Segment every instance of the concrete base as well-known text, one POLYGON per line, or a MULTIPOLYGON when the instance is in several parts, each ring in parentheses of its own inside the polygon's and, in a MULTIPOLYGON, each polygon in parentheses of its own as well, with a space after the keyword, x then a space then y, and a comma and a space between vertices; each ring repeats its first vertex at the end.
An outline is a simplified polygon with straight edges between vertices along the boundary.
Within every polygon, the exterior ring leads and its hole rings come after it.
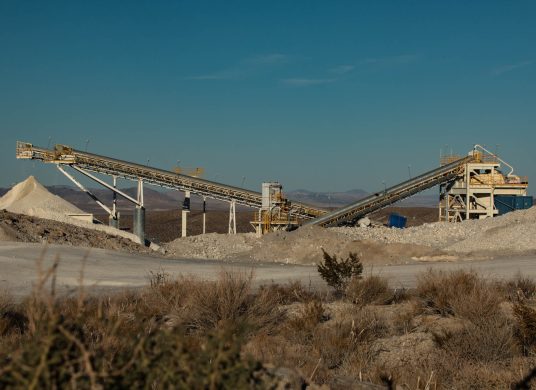
POLYGON ((119 229, 119 216, 116 217, 118 218, 114 218, 111 216, 109 216, 109 226, 119 229))
POLYGON ((187 235, 187 217, 189 213, 189 210, 182 210, 182 221, 181 228, 182 226, 181 233, 181 237, 186 237, 187 235))
POLYGON ((145 208, 141 207, 136 207, 134 211, 133 220, 133 233, 140 238, 140 242, 141 242, 143 246, 145 243, 145 208))

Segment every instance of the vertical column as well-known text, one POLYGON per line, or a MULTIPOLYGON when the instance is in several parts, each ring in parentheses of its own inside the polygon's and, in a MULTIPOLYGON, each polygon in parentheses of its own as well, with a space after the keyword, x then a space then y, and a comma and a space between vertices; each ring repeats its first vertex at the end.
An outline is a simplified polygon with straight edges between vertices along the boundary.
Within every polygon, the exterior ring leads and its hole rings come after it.
POLYGON ((229 221, 229 225, 228 234, 236 234, 236 215, 235 200, 230 201, 229 221))
POLYGON ((202 224, 202 234, 206 234, 206 197, 203 197, 203 207, 202 224))
POLYGON ((465 203, 466 207, 465 214, 465 218, 466 220, 470 219, 470 202, 472 194, 471 192, 470 183, 471 175, 470 171, 469 164, 465 164, 466 174, 466 196, 465 203))
POLYGON ((143 183, 142 179, 139 179, 138 182, 137 204, 134 211, 133 222, 133 233, 138 236, 142 245, 146 244, 145 243, 145 214, 143 190, 143 183))
MULTIPOLYGON (((110 226, 117 228, 119 228, 119 216, 117 210, 117 194, 114 190, 113 193, 112 213, 109 218, 109 222, 110 226)), ((117 177, 113 175, 113 186, 115 190, 117 187, 117 177)))
POLYGON ((140 243, 145 246, 145 208, 141 206, 136 206, 135 210, 134 211, 134 216, 133 221, 134 219, 133 233, 140 239, 140 243))
POLYGON ((263 233, 262 228, 262 208, 260 208, 258 212, 258 226, 256 230, 257 236, 257 237, 261 237, 263 233))
POLYGON ((191 194, 190 191, 185 191, 185 196, 182 207, 182 226, 181 237, 186 237, 187 235, 187 216, 190 211, 190 198, 191 194))

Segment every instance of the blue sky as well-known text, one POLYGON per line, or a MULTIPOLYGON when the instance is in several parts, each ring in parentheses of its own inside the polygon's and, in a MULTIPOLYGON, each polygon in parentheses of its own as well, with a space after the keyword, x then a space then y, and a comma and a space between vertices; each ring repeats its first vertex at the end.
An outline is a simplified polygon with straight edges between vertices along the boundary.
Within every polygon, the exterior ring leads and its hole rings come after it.
POLYGON ((519 173, 536 179, 536 1, 476 1, 470 2, 408 1, 263 1, 141 1, 42 2, 0 0, 0 165, 0 186, 8 186, 34 173, 45 185, 66 183, 51 166, 14 159, 16 139, 42 145, 61 143, 84 149, 88 140, 88 151, 170 169, 179 159, 182 166, 204 166, 207 178, 238 186, 246 176, 245 186, 259 191, 261 181, 278 180, 289 190, 303 188, 319 191, 341 191, 357 188, 372 191, 408 178, 408 164, 414 175, 437 166, 441 148, 466 154, 474 143, 483 143, 509 161, 519 173))

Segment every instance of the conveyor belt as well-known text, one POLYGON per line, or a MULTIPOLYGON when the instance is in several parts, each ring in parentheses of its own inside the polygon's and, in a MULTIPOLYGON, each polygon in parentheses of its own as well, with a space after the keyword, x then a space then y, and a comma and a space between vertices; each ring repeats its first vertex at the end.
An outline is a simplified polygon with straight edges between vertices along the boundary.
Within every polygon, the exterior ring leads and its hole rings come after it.
MULTIPOLYGON (((261 193, 202 179, 176 173, 160 169, 73 149, 67 146, 59 145, 53 150, 36 147, 29 143, 18 141, 16 155, 20 159, 35 159, 47 162, 73 166, 95 172, 133 180, 141 179, 146 183, 183 191, 188 191, 201 196, 229 202, 234 200, 238 204, 260 208, 262 203, 261 193)), ((292 215, 305 219, 315 218, 326 213, 327 211, 300 203, 292 202, 290 211, 292 215)))
POLYGON ((456 177, 464 172, 465 164, 473 160, 473 156, 469 156, 455 161, 451 163, 430 171, 424 174, 364 198, 352 204, 324 215, 318 218, 306 222, 302 225, 316 225, 326 227, 355 223, 358 219, 370 213, 380 209, 432 187, 449 181, 456 177))

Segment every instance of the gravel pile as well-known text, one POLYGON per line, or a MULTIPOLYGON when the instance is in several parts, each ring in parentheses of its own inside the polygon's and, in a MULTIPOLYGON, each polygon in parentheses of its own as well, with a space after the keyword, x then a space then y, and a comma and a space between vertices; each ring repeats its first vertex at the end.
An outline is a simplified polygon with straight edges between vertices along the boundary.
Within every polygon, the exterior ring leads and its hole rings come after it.
POLYGON ((16 213, 45 218, 58 215, 75 214, 83 214, 84 212, 72 204, 58 196, 52 194, 31 175, 25 180, 17 184, 8 192, 4 196, 0 198, 0 210, 5 209, 11 212, 16 213))
POLYGON ((346 227, 333 228, 329 229, 344 235, 350 240, 370 240, 388 244, 397 243, 422 245, 448 252, 467 253, 480 251, 491 252, 505 252, 515 253, 536 250, 536 207, 526 210, 520 210, 496 217, 482 220, 472 220, 455 223, 438 222, 405 229, 399 229, 383 227, 366 228, 346 227))
POLYGON ((166 250, 174 257, 197 259, 227 259, 231 257, 238 258, 248 258, 245 254, 252 250, 257 243, 258 239, 254 233, 245 233, 233 235, 213 233, 208 234, 179 238, 165 245, 166 250))
POLYGON ((430 261, 454 261, 458 259, 477 258, 509 254, 522 254, 536 251, 536 207, 530 209, 513 212, 499 217, 480 220, 465 221, 461 223, 431 223, 405 229, 393 229, 381 226, 377 227, 344 227, 324 229, 317 227, 304 227, 292 232, 276 232, 257 238, 253 233, 232 235, 220 234, 210 234, 177 239, 166 246, 170 256, 174 257, 216 259, 249 259, 255 261, 276 261, 290 263, 307 264, 316 263, 322 259, 322 249, 331 254, 345 256, 350 252, 357 252, 364 261, 379 264, 394 264, 413 260, 430 261))
POLYGON ((128 239, 136 243, 140 243, 139 238, 133 234, 105 225, 88 223, 68 216, 70 214, 84 214, 84 212, 72 204, 62 198, 51 193, 32 176, 21 182, 16 185, 0 199, 0 210, 6 210, 13 213, 22 214, 56 221, 76 226, 87 229, 94 229, 112 235, 128 239))

